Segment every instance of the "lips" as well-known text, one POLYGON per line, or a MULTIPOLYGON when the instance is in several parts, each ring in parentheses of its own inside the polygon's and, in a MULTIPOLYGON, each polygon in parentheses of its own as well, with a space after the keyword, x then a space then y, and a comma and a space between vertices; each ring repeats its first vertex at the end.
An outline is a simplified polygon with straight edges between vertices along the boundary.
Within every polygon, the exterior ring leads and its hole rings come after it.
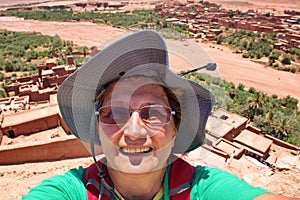
POLYGON ((120 148, 120 152, 124 154, 136 155, 139 154, 148 153, 152 151, 152 148, 150 147, 146 147, 134 148, 122 147, 124 148, 120 148))

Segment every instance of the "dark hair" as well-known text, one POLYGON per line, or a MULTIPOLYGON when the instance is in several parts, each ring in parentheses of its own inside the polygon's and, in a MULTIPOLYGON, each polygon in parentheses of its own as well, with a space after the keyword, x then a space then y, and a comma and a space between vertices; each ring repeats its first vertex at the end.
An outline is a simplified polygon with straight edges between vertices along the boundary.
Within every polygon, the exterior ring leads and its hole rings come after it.
POLYGON ((174 121, 174 123, 177 129, 178 129, 179 125, 180 125, 181 117, 181 109, 180 104, 176 96, 173 91, 163 85, 162 86, 167 96, 169 104, 170 104, 171 109, 175 111, 175 113, 177 114, 173 115, 174 121))

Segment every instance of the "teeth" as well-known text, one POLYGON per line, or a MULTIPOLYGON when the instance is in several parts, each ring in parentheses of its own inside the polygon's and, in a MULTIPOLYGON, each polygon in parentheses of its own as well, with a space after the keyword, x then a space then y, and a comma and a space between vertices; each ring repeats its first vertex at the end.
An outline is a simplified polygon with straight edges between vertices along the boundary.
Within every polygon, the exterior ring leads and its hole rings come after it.
POLYGON ((141 148, 122 148, 122 151, 126 153, 141 153, 148 152, 150 149, 150 147, 145 147, 141 148))

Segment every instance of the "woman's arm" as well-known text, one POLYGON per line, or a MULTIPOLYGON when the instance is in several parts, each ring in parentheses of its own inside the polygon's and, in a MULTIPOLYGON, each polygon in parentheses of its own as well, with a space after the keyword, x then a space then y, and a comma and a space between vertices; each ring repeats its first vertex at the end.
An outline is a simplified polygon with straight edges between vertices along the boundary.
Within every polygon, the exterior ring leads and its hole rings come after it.
POLYGON ((300 200, 300 198, 289 197, 276 194, 263 194, 259 196, 254 199, 255 200, 300 200))

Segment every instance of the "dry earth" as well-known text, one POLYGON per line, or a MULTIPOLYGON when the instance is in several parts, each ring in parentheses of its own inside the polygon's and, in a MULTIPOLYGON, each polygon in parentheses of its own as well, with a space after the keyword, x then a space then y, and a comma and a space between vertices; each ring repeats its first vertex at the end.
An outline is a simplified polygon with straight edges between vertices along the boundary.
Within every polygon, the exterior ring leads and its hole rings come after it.
MULTIPOLYGON (((269 94, 276 94, 280 96, 292 95, 300 100, 300 90, 298 89, 300 84, 300 75, 277 71, 252 62, 248 60, 242 59, 240 55, 234 54, 228 48, 199 43, 201 47, 218 65, 218 69, 219 75, 227 81, 231 81, 237 84, 242 83, 248 87, 253 87, 269 94)), ((0 29, 5 29, 15 31, 35 31, 52 36, 56 34, 65 40, 71 40, 78 45, 95 46, 103 46, 108 40, 126 32, 126 30, 116 29, 111 27, 84 22, 77 23, 40 22, 32 20, 21 21, 15 18, 2 18, 0 20, 0 29)), ((11 200, 20 199, 21 195, 27 193, 30 188, 38 183, 45 178, 65 172, 67 169, 81 165, 86 166, 93 161, 89 158, 76 159, 51 162, 33 163, 5 166, 0 166, 0 200, 11 200)), ((253 174, 247 177, 248 181, 254 184, 268 189, 277 193, 282 193, 291 196, 300 196, 300 187, 299 170, 295 170, 276 172, 272 174, 267 173, 253 174)), ((269 0, 263 1, 253 0, 245 1, 213 0, 210 2, 218 2, 223 3, 228 6, 235 6, 238 8, 253 7, 261 10, 264 6, 278 10, 283 9, 287 4, 290 9, 299 8, 299 0, 288 0, 290 1, 281 0, 273 1, 269 0)), ((171 56, 171 63, 176 71, 184 70, 190 67, 186 61, 175 56, 171 56)), ((12 1, 4 0, 0 0, 0 4, 4 2, 12 3, 12 1)), ((22 3, 26 1, 17 0, 13 3, 22 3)))
POLYGON ((298 0, 262 0, 264 1, 258 0, 209 0, 209 2, 210 2, 222 5, 222 7, 227 8, 225 9, 238 10, 247 11, 252 9, 254 11, 258 11, 264 13, 270 12, 271 13, 278 14, 283 14, 284 10, 300 10, 300 1, 298 0))

